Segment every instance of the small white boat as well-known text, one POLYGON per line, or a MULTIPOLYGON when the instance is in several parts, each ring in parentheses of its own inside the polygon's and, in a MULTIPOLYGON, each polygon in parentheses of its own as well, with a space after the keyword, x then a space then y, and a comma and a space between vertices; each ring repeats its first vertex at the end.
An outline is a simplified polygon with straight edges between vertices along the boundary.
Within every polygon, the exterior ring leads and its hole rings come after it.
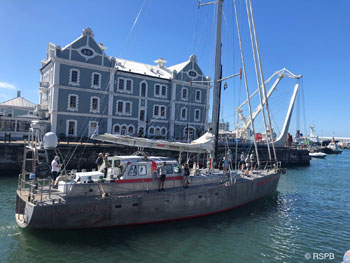
POLYGON ((328 155, 326 153, 318 152, 310 152, 309 155, 310 157, 315 158, 324 158, 328 155))

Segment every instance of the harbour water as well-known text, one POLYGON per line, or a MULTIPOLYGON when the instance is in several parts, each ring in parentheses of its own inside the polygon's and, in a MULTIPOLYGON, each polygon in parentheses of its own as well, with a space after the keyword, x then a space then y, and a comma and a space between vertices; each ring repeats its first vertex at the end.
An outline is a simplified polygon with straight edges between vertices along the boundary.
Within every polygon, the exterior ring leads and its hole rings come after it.
POLYGON ((17 176, 0 174, 0 262, 167 262, 336 262, 341 262, 345 251, 350 250, 350 193, 349 189, 350 163, 350 150, 344 150, 342 155, 328 155, 325 160, 312 160, 309 167, 288 169, 287 174, 281 176, 277 193, 267 198, 229 212, 191 220, 140 226, 68 231, 29 231, 18 228, 14 220, 15 206, 15 193, 17 185, 17 176), (335 259, 323 260, 307 259, 321 253, 331 253, 335 259))

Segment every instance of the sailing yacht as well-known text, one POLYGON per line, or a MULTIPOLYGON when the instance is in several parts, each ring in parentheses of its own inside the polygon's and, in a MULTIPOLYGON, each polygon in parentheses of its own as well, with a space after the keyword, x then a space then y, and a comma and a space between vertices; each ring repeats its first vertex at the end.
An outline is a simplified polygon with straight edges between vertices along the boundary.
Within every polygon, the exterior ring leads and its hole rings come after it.
MULTIPOLYGON (((198 139, 190 143, 171 142, 118 135, 107 134, 101 135, 93 135, 92 138, 101 141, 137 147, 141 149, 148 148, 177 151, 185 151, 205 154, 209 156, 208 168, 198 169, 189 178, 189 187, 183 187, 184 175, 183 169, 177 160, 159 156, 148 156, 142 152, 138 154, 126 156, 110 156, 107 160, 106 175, 101 171, 76 171, 64 172, 57 184, 57 189, 52 187, 49 180, 48 157, 48 151, 57 151, 57 137, 54 133, 40 134, 40 128, 34 122, 31 126, 28 144, 25 149, 22 172, 19 176, 16 203, 16 220, 19 226, 24 228, 45 229, 68 229, 95 228, 152 223, 186 219, 214 214, 236 208, 265 197, 276 191, 281 173, 280 164, 276 159, 276 152, 269 165, 262 166, 259 159, 258 151, 256 151, 257 167, 254 171, 229 170, 223 171, 216 169, 217 153, 218 124, 221 84, 222 80, 220 76, 221 66, 221 29, 223 0, 211 2, 217 4, 217 39, 214 83, 213 120, 212 133, 208 132, 198 139), (166 176, 164 188, 160 188, 160 166, 165 166, 166 176)), ((254 24, 251 2, 247 1, 251 10, 248 14, 250 21, 254 24)), ((268 110, 268 100, 260 104, 268 110)), ((244 60, 242 55, 244 79, 246 79, 244 60)), ((272 131, 270 123, 265 132, 272 131)), ((261 64, 258 69, 262 75, 261 64)), ((258 54, 258 60, 257 65, 261 62, 258 54)), ((274 145, 272 141, 271 145, 274 151, 274 145)), ((252 127, 254 133, 254 121, 252 127)))

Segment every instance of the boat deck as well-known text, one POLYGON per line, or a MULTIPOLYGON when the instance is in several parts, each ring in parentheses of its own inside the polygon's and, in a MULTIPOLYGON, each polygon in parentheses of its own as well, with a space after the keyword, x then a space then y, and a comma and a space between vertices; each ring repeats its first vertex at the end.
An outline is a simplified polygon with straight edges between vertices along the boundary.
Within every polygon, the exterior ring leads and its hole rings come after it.
MULTIPOLYGON (((21 196, 23 200, 28 201, 34 205, 48 205, 62 203, 66 203, 68 199, 80 198, 81 196, 72 197, 68 194, 62 192, 55 188, 48 186, 39 186, 38 189, 33 190, 25 189, 18 190, 18 194, 21 196)), ((180 187, 167 187, 163 193, 163 191, 159 192, 158 189, 149 190, 135 191, 124 193, 110 192, 112 193, 106 193, 106 195, 102 195, 89 196, 91 198, 103 198, 107 197, 118 198, 127 198, 132 197, 136 195, 148 194, 162 194, 172 192, 180 192, 187 191, 187 189, 198 189, 204 186, 201 184, 197 184, 195 185, 189 184, 188 188, 180 187)), ((237 184, 242 183, 247 180, 251 181, 268 175, 267 170, 256 170, 252 173, 250 172, 248 177, 242 171, 237 171, 237 179, 235 180, 233 175, 232 181, 237 184)), ((205 185, 219 185, 232 182, 228 177, 222 177, 226 180, 222 180, 215 182, 211 182, 205 185)), ((106 184, 114 184, 114 182, 106 182, 101 184, 102 186, 106 184)), ((84 196, 86 199, 88 196, 84 196)))

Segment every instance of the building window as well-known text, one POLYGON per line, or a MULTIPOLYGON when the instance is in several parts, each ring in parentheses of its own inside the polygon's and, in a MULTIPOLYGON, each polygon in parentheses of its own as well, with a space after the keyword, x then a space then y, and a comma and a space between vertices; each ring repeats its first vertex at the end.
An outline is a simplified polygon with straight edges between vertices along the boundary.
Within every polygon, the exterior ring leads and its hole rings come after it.
POLYGON ((91 86, 92 88, 99 89, 101 88, 101 74, 96 72, 94 72, 92 73, 91 86))
POLYGON ((162 86, 161 94, 163 97, 167 97, 166 96, 167 87, 163 85, 162 86))
POLYGON ((69 85, 75 86, 79 86, 80 84, 80 71, 77 69, 70 69, 69 76, 69 85))
POLYGON ((140 110, 139 119, 141 121, 145 121, 145 110, 140 110))
POLYGON ((145 81, 142 81, 140 85, 140 96, 142 97, 146 97, 147 91, 147 85, 145 81))
POLYGON ((194 120, 196 121, 200 121, 200 110, 199 109, 195 109, 194 114, 194 120))
POLYGON ((161 136, 166 136, 167 130, 167 129, 163 127, 162 129, 161 127, 161 136))
POLYGON ((188 89, 186 88, 182 88, 181 97, 182 100, 187 101, 188 99, 188 89))
POLYGON ((150 127, 149 130, 149 135, 154 135, 155 132, 153 127, 150 127))
POLYGON ((159 115, 159 106, 154 106, 154 114, 152 114, 156 117, 160 116, 159 115))
POLYGON ((131 102, 125 102, 125 115, 131 115, 131 102))
POLYGON ((195 128, 193 127, 185 127, 184 130, 184 134, 185 138, 189 138, 193 139, 194 137, 195 132, 195 128))
POLYGON ((129 93, 131 93, 132 85, 132 81, 130 80, 126 80, 126 91, 129 93))
POLYGON ((154 92, 154 96, 158 98, 167 98, 167 86, 165 85, 155 84, 154 92))
POLYGON ((124 79, 120 78, 119 79, 118 90, 120 91, 124 91, 124 79))
POLYGON ((160 129, 158 126, 155 130, 155 135, 158 136, 160 135, 160 129))
POLYGON ((77 121, 75 120, 67 120, 66 123, 66 136, 77 136, 77 121))
POLYGON ((166 106, 162 105, 154 105, 153 108, 153 117, 156 118, 162 119, 166 119, 166 106))
POLYGON ((78 95, 74 94, 69 94, 68 97, 68 105, 67 110, 72 111, 78 111, 78 104, 79 100, 78 99, 78 95))
POLYGON ((122 101, 118 100, 116 106, 116 114, 120 116, 131 116, 132 114, 132 103, 129 101, 122 101))
POLYGON ((128 128, 128 133, 129 135, 133 135, 135 130, 135 129, 133 125, 129 125, 128 128))
POLYGON ((122 125, 121 128, 121 135, 125 135, 127 130, 127 129, 126 125, 122 125))
POLYGON ((89 137, 94 134, 98 134, 98 122, 94 121, 90 121, 89 124, 89 128, 88 133, 89 137))
POLYGON ((180 115, 181 113, 180 119, 183 120, 187 120, 187 108, 183 107, 182 106, 181 111, 180 115))
POLYGON ((120 134, 120 126, 117 124, 115 124, 113 128, 113 133, 116 134, 120 134))
POLYGON ((92 98, 91 96, 90 103, 90 112, 95 113, 99 113, 100 111, 100 98, 98 97, 93 96, 92 98))
POLYGON ((196 90, 195 95, 195 102, 201 102, 201 91, 200 90, 196 90))
POLYGON ((118 101, 117 104, 117 108, 116 113, 119 114, 123 114, 123 102, 122 101, 118 101))
POLYGON ((131 94, 133 93, 132 91, 133 81, 131 79, 119 78, 118 79, 118 87, 117 91, 123 93, 131 94))

